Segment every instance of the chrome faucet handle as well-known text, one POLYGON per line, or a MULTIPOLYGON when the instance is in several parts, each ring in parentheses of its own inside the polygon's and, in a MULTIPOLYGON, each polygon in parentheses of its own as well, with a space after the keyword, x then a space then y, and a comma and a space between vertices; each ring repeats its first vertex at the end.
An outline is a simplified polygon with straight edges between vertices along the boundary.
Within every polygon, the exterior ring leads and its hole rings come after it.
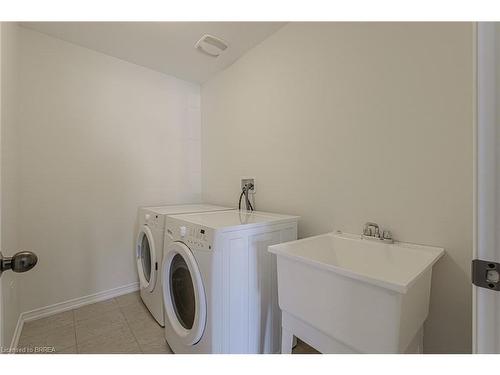
POLYGON ((388 240, 393 240, 392 235, 392 233, 390 231, 386 230, 384 230, 382 236, 383 239, 388 240))
POLYGON ((363 233, 363 234, 369 236, 373 236, 378 230, 379 232, 379 226, 377 223, 371 222, 366 222, 364 226, 363 233), (374 228, 373 232, 372 229, 372 228, 374 228))

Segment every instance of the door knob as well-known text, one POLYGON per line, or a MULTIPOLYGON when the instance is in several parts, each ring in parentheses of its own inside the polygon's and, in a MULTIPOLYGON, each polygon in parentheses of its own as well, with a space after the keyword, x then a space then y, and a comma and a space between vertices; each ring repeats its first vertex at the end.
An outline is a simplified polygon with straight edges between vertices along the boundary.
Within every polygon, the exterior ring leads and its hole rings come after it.
POLYGON ((10 270, 18 273, 25 272, 30 270, 37 264, 38 258, 33 252, 27 251, 22 251, 15 254, 11 257, 4 257, 0 251, 0 276, 3 271, 10 270))

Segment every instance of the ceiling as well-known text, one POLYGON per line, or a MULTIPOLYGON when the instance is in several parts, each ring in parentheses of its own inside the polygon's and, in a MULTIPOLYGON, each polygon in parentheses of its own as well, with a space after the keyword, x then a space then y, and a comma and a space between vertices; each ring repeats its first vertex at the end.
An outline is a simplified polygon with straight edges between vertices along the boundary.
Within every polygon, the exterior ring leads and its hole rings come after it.
POLYGON ((261 42, 282 27, 286 23, 276 22, 25 22, 20 25, 66 41, 116 57, 167 74, 190 81, 202 83, 234 62, 247 51, 261 42), (229 47, 221 56, 214 58, 206 55, 196 50, 193 45, 205 34, 211 34, 221 38, 227 42, 229 47))

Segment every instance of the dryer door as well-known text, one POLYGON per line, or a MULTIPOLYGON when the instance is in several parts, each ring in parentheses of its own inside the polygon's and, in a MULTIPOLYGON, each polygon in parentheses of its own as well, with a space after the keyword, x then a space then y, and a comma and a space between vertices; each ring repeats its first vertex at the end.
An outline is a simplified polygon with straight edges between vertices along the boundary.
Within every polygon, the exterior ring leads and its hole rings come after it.
POLYGON ((136 255, 137 265, 141 288, 145 289, 150 292, 152 292, 155 286, 158 272, 156 254, 154 241, 152 232, 148 226, 144 225, 139 232, 137 239, 136 250, 136 255))
POLYGON ((166 249, 165 259, 163 269, 163 294, 166 314, 172 327, 175 332, 185 345, 195 345, 201 338, 204 331, 206 320, 206 301, 202 278, 196 261, 190 249, 183 242, 174 242, 166 249))

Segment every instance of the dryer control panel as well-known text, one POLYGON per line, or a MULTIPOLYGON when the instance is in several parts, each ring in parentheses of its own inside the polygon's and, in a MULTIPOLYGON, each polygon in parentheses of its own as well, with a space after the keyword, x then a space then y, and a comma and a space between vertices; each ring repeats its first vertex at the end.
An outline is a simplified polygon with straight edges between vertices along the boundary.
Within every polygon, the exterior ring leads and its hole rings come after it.
POLYGON ((165 224, 165 219, 164 215, 160 215, 153 213, 145 213, 144 216, 143 220, 145 225, 147 225, 151 228, 157 230, 164 230, 165 224))

